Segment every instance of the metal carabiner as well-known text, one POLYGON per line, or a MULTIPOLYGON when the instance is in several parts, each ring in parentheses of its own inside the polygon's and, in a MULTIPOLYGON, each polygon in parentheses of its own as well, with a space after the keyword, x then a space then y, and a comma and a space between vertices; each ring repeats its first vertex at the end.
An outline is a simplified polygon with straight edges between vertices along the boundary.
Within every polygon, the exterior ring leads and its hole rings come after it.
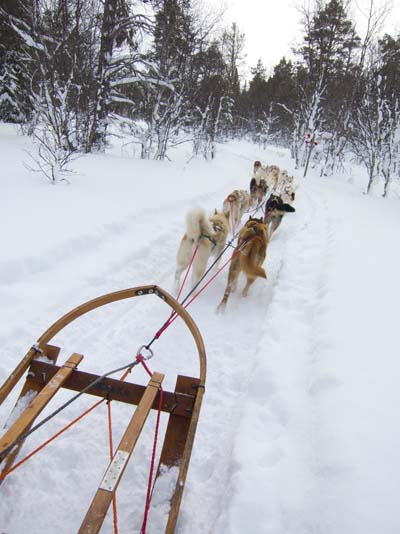
POLYGON ((147 345, 143 345, 139 347, 139 348, 136 355, 137 357, 140 355, 142 356, 143 360, 147 360, 151 359, 154 355, 154 354, 151 348, 146 346, 147 345), (143 349, 145 349, 148 351, 148 355, 146 356, 145 357, 142 353, 143 349))

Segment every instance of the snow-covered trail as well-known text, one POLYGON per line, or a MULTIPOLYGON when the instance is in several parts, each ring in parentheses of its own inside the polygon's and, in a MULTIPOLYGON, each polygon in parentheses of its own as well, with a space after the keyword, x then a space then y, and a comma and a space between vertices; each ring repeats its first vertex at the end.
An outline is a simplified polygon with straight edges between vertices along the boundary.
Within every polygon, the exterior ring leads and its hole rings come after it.
MULTIPOLYGON (((233 293, 224 315, 214 313, 225 287, 226 273, 221 274, 188 308, 204 338, 208 363, 206 389, 177 528, 178 534, 355 534, 398 533, 400 525, 396 512, 400 477, 389 472, 400 468, 400 432, 394 431, 389 411, 397 405, 397 353, 385 328, 395 329, 395 305, 399 298, 399 287, 392 285, 400 268, 398 256, 388 261, 387 242, 396 242, 400 219, 396 203, 363 197, 350 184, 297 177, 296 213, 287 215, 269 245, 266 263, 268 281, 257 280, 246 299, 233 293), (379 284, 371 283, 384 262, 386 278, 380 275, 379 284), (379 321, 368 307, 369 301, 379 308, 379 321), (395 372, 381 373, 379 359, 395 372), (374 244, 370 258, 364 256, 370 241, 374 244), (377 502, 382 513, 375 512, 370 503, 377 502)), ((8 318, 0 324, 0 339, 4 356, 0 362, 0 379, 4 378, 36 338, 53 322, 76 305, 99 295, 127 287, 155 283, 171 292, 176 252, 183 229, 186 209, 196 204, 213 211, 233 188, 247 188, 253 161, 259 158, 294 172, 285 150, 258 151, 255 146, 241 143, 225 145, 212 165, 196 161, 185 167, 102 156, 86 158, 80 163, 81 178, 70 189, 43 187, 40 196, 49 218, 5 230, 16 236, 6 260, 0 262, 0 295, 8 318), (45 228, 47 220, 61 226, 58 240, 45 228), (105 187, 111 172, 119 173, 116 191, 105 187), (65 196, 71 196, 71 209, 62 211, 65 196), (141 178, 132 184, 132 164, 141 178)), ((0 488, 0 530, 8 534, 36 534, 69 534, 76 532, 108 463, 105 407, 101 407, 7 479, 0 488)), ((170 313, 156 297, 141 297, 98 310, 72 325, 53 341, 63 348, 59 362, 75 351, 86 355, 79 369, 100 374, 131 361, 139 346, 149 341, 170 313)), ((153 414, 118 490, 119 534, 139 532, 143 510, 153 434, 153 414)), ((166 372, 165 387, 172 390, 177 373, 196 377, 198 368, 194 344, 183 325, 176 320, 154 345, 155 356, 148 364, 153 371, 166 372)), ((90 398, 80 400, 31 437, 23 450, 29 451, 93 403, 90 398)), ((148 534, 160 534, 166 512, 166 498, 175 474, 163 476, 154 494, 148 534)), ((31 198, 20 199, 12 187, 3 209, 24 218, 31 198)), ((131 407, 114 405, 114 443, 118 441, 132 412, 131 407)), ((37 195, 36 186, 17 173, 9 180, 24 180, 22 189, 37 195)), ((146 384, 147 375, 137 367, 129 379, 146 384)), ((0 422, 5 421, 12 399, 0 408, 0 422)), ((112 533, 112 518, 109 514, 101 532, 112 533)), ((62 391, 59 403, 72 395, 62 391)))
MULTIPOLYGON (((7 324, 0 328, 0 337, 10 360, 18 361, 32 341, 32 332, 38 335, 63 313, 85 300, 110 291, 144 283, 156 283, 170 291, 172 287, 175 254, 183 228, 185 212, 189 205, 200 204, 210 210, 221 205, 223 199, 230 190, 237 187, 247 187, 251 159, 239 156, 240 170, 236 159, 232 158, 236 176, 240 172, 244 177, 240 184, 228 174, 222 186, 220 180, 213 188, 189 198, 174 197, 171 201, 160 203, 159 197, 148 197, 145 209, 123 215, 119 218, 71 237, 48 250, 33 250, 1 265, 4 284, 2 288, 3 303, 10 309, 7 324)), ((264 317, 261 312, 243 329, 243 316, 216 316, 215 308, 223 293, 226 275, 221 277, 189 309, 203 333, 208 355, 207 393, 202 416, 204 438, 199 440, 193 460, 193 474, 198 470, 198 485, 206 490, 207 499, 219 498, 230 477, 230 463, 226 453, 232 448, 243 396, 246 392, 249 372, 247 351, 250 343, 259 337, 264 317), (218 442, 214 443, 208 439, 209 435, 218 435, 218 442), (231 360, 242 363, 234 367, 231 360)), ((139 345, 149 340, 165 319, 166 312, 149 299, 138 302, 118 303, 113 311, 99 310, 70 327, 53 341, 64 348, 60 362, 73 350, 88 355, 80 368, 101 373, 128 361, 139 345), (139 331, 142 338, 134 344, 139 331)), ((82 490, 70 496, 77 515, 71 518, 69 511, 72 503, 61 494, 53 499, 52 510, 58 510, 56 517, 41 515, 30 521, 32 532, 41 530, 51 521, 54 529, 64 533, 73 531, 86 510, 88 498, 104 470, 106 453, 97 450, 97 432, 93 429, 88 436, 78 429, 78 437, 68 437, 47 463, 48 471, 43 485, 38 483, 43 460, 38 456, 2 486, 10 489, 9 498, 14 498, 17 490, 22 503, 30 492, 30 485, 36 484, 38 496, 45 493, 52 478, 58 481, 61 462, 67 471, 72 464, 76 485, 82 490), (79 459, 74 457, 80 439, 84 439, 85 446, 94 446, 99 457, 79 459)), ((168 385, 172 390, 175 373, 196 375, 197 365, 192 343, 179 326, 174 326, 177 334, 165 335, 166 340, 160 352, 156 349, 160 364, 154 359, 154 369, 167 372, 172 376, 168 385), (173 362, 164 358, 168 352, 174 354, 173 362), (174 342, 177 335, 179 339, 179 354, 174 342)), ((56 423, 49 423, 48 428, 33 435, 29 443, 32 448, 88 405, 80 399, 67 415, 62 414, 56 423)), ((22 533, 35 506, 33 501, 17 516, 11 515, 4 527, 16 534, 22 533)), ((182 507, 181 529, 193 532, 200 527, 192 514, 189 500, 188 509, 182 507)), ((137 525, 141 516, 143 497, 136 508, 120 512, 121 527, 135 515, 137 525)), ((139 494, 145 490, 146 469, 144 465, 132 469, 133 477, 141 476, 142 488, 139 494)), ((218 512, 215 507, 204 528, 213 531, 218 512)), ((121 431, 127 409, 122 407, 116 423, 121 431)), ((265 309, 261 293, 256 303, 262 313, 265 309)), ((243 301, 248 313, 252 313, 253 304, 243 301)), ((142 453, 151 441, 150 432, 142 447, 142 453)), ((5 415, 10 407, 11 400, 1 408, 5 415)), ((59 400, 69 398, 70 394, 62 392, 59 400)), ((147 382, 144 374, 136 380, 147 382)), ((232 296, 233 308, 238 297, 232 296)), ((200 525, 206 518, 201 513, 200 525)), ((91 419, 102 419, 96 415, 91 419)))
POLYGON ((237 431, 232 461, 236 468, 232 472, 227 499, 228 503, 215 531, 224 531, 234 534, 246 531, 261 533, 291 532, 302 533, 319 532, 313 510, 317 482, 315 476, 317 465, 315 445, 319 432, 317 404, 310 395, 310 386, 318 387, 313 367, 318 349, 317 331, 321 296, 330 274, 325 270, 329 259, 332 236, 328 211, 320 196, 303 186, 297 189, 296 216, 287 216, 273 238, 269 252, 270 256, 279 257, 278 271, 272 283, 266 290, 268 295, 261 332, 252 353, 252 371, 248 386, 248 395, 237 431), (249 440, 254 446, 249 455, 249 440))
MULTIPOLYGON (((266 493, 265 470, 276 469, 275 480, 289 469, 290 455, 294 456, 292 462, 298 469, 304 459, 310 485, 314 483, 310 463, 313 450, 285 450, 289 446, 309 444, 309 437, 295 433, 313 431, 313 415, 307 393, 311 338, 314 327, 311 320, 318 294, 313 263, 323 265, 319 257, 327 242, 326 214, 312 194, 298 190, 297 213, 286 218, 270 244, 267 261, 268 282, 256 281, 247 300, 233 294, 223 317, 214 313, 223 292, 227 275, 221 275, 191 307, 190 311, 203 334, 207 350, 208 366, 207 387, 179 523, 181 532, 242 532, 244 527, 238 516, 251 524, 243 510, 247 503, 254 503, 254 487, 266 493), (256 444, 261 424, 271 436, 271 442, 256 444), (254 448, 251 459, 241 448, 241 439, 245 450, 254 432, 254 448), (285 429, 287 419, 295 416, 297 427, 285 429), (297 383, 296 395, 285 396, 285 389, 291 388, 297 383), (254 473, 249 477, 248 462, 253 466, 254 473), (291 328, 289 314, 295 317, 291 328)), ((153 206, 111 222, 96 230, 73 239, 40 264, 38 258, 23 259, 20 263, 21 269, 10 268, 8 290, 15 295, 15 284, 19 285, 20 302, 14 300, 9 324, 21 322, 21 316, 34 317, 38 301, 43 303, 39 317, 65 312, 72 292, 84 300, 109 291, 143 283, 156 283, 168 290, 172 285, 173 263, 164 259, 174 257, 187 203, 201 204, 210 209, 223 199, 230 187, 247 187, 245 182, 221 186, 213 193, 202 194, 190 199, 153 206), (129 247, 130 235, 140 238, 129 247)), ((108 312, 97 311, 95 315, 70 328, 57 344, 75 349, 78 342, 80 352, 96 355, 96 363, 88 357, 83 368, 101 373, 120 364, 132 350, 133 334, 139 330, 147 340, 164 319, 161 309, 154 318, 153 301, 119 304, 111 319, 108 312), (140 317, 133 316, 132 310, 138 310, 140 317), (145 324, 149 316, 153 315, 150 325, 145 324)), ((245 177, 257 155, 226 150, 245 177)), ((151 362, 156 370, 185 373, 186 355, 174 357, 174 366, 164 361, 159 368, 156 359, 151 362)), ((89 495, 104 467, 104 452, 99 467, 92 466, 90 475, 84 470, 89 495)), ((275 522, 281 505, 276 499, 280 494, 274 486, 268 492, 271 509, 268 515, 275 522)), ((273 532, 276 526, 250 513, 254 532, 273 532)), ((24 330, 16 325, 14 333, 21 339, 39 326, 30 319, 24 330)), ((65 513, 60 515, 58 530, 68 532, 74 524, 65 513)), ((132 511, 119 513, 121 525, 132 518, 132 511)), ((162 355, 174 350, 174 343, 167 338, 162 355)), ((145 481, 146 472, 144 468, 133 470, 133 476, 141 475, 145 481)), ((118 423, 121 427, 126 410, 122 409, 118 423)), ((86 508, 81 493, 80 498, 82 514, 86 508)), ((308 495, 303 495, 304 504, 309 502, 308 495)), ((141 499, 136 510, 140 517, 141 499)), ((97 439, 86 435, 85 441, 97 439)), ((302 518, 292 512, 289 517, 302 518)))

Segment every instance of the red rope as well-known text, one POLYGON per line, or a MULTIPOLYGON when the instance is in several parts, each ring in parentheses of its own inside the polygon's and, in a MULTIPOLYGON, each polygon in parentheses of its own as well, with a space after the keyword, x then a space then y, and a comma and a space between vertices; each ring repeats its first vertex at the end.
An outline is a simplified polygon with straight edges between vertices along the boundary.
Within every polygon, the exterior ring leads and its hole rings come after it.
MULTIPOLYGON (((199 246, 199 242, 198 242, 194 250, 192 257, 190 261, 187 269, 185 275, 184 279, 177 295, 176 300, 179 300, 180 297, 184 286, 186 282, 187 278, 193 262, 197 253, 199 246)), ((173 311, 172 314, 174 313, 173 311)))
MULTIPOLYGON (((185 309, 200 295, 228 264, 232 261, 235 256, 239 253, 240 249, 236 249, 233 253, 231 257, 223 264, 203 287, 196 293, 193 296, 189 301, 184 307, 185 309)), ((176 312, 172 312, 169 318, 166 322, 157 332, 154 337, 158 339, 161 335, 179 316, 176 312)))
MULTIPOLYGON (((233 259, 239 252, 240 250, 238 247, 233 253, 231 257, 221 266, 205 285, 197 292, 193 296, 184 306, 185 310, 208 286, 219 274, 233 259)), ((160 334, 178 318, 179 316, 177 313, 169 322, 160 329, 160 334)))
MULTIPOLYGON (((187 279, 194 260, 198 250, 199 246, 199 242, 198 242, 195 248, 188 266, 182 283, 180 288, 179 289, 176 299, 178 302, 180 297, 187 279)), ((157 336, 157 339, 161 334, 163 330, 164 329, 160 329, 160 331, 156 333, 160 335, 157 336)), ((172 311, 168 320, 171 319, 175 312, 173 311, 172 311)))
MULTIPOLYGON (((109 442, 109 451, 110 461, 112 461, 114 455, 113 450, 113 436, 112 429, 111 406, 111 401, 108 401, 107 404, 108 426, 109 442)), ((118 534, 118 520, 117 509, 116 494, 114 493, 112 502, 113 516, 113 522, 114 534, 118 534)))
MULTIPOLYGON (((152 491, 152 482, 154 471, 155 459, 157 446, 160 418, 163 400, 163 390, 160 385, 159 394, 159 399, 157 416, 155 428, 155 433, 153 442, 153 446, 151 462, 149 474, 147 491, 145 507, 143 520, 141 530, 141 534, 146 534, 147 522, 148 515, 150 507, 152 491)), ((137 360, 141 362, 144 368, 151 378, 152 374, 147 366, 141 354, 137 355, 137 360)))

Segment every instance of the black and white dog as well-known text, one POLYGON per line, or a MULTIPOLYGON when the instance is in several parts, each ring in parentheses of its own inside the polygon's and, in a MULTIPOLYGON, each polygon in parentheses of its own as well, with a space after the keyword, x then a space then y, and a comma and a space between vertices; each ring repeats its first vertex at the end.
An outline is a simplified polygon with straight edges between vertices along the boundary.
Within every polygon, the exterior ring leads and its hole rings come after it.
POLYGON ((268 228, 269 237, 271 238, 272 235, 279 226, 285 213, 295 212, 295 208, 294 208, 289 204, 284 202, 281 197, 275 194, 271 194, 267 201, 265 206, 264 219, 264 223, 268 228))

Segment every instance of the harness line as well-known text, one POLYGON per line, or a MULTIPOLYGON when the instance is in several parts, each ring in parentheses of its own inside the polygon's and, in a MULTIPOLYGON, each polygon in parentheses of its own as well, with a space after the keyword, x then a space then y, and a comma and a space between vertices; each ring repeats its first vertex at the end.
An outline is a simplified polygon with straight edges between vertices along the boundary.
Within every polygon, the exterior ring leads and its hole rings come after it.
MULTIPOLYGON (((143 362, 139 359, 145 359, 138 353, 136 360, 126 365, 99 376, 91 383, 52 413, 37 424, 24 434, 20 436, 10 445, 0 452, 0 456, 7 454, 13 449, 15 445, 24 440, 31 434, 54 417, 83 394, 88 391, 103 379, 121 370, 126 370, 120 380, 124 380, 131 371, 133 367, 143 362)), ((0 476, 0 480, 4 479, 6 476, 12 472, 68 429, 102 403, 106 399, 102 399, 95 404, 46 441, 7 471, 3 472, 0 476)), ((183 305, 196 290, 222 256, 238 235, 239 231, 227 243, 224 248, 200 279, 182 301, 180 304, 183 305)), ((199 291, 198 290, 184 307, 186 309, 208 286, 218 275, 233 259, 248 241, 244 241, 240 248, 235 249, 231 257, 222 265, 205 285, 199 291)), ((160 329, 156 333, 153 338, 147 345, 141 347, 149 350, 154 341, 159 338, 164 331, 173 323, 179 314, 173 311, 168 319, 160 329)), ((198 249, 197 245, 186 273, 184 283, 185 283, 190 269, 198 249)), ((180 294, 183 288, 183 283, 180 292, 180 294)))
MULTIPOLYGON (((80 395, 89 390, 101 380, 116 372, 126 369, 126 370, 119 380, 124 381, 127 376, 131 371, 132 368, 140 363, 139 361, 135 361, 126 366, 114 370, 99 377, 90 384, 79 393, 70 399, 51 414, 18 438, 10 445, 0 452, 0 457, 10 452, 19 442, 24 440, 31 434, 51 419, 79 397, 80 395)), ((21 465, 24 463, 58 437, 82 419, 98 406, 103 403, 106 399, 101 399, 55 434, 35 449, 20 461, 16 463, 8 470, 0 474, 0 480, 2 480, 21 465)))

